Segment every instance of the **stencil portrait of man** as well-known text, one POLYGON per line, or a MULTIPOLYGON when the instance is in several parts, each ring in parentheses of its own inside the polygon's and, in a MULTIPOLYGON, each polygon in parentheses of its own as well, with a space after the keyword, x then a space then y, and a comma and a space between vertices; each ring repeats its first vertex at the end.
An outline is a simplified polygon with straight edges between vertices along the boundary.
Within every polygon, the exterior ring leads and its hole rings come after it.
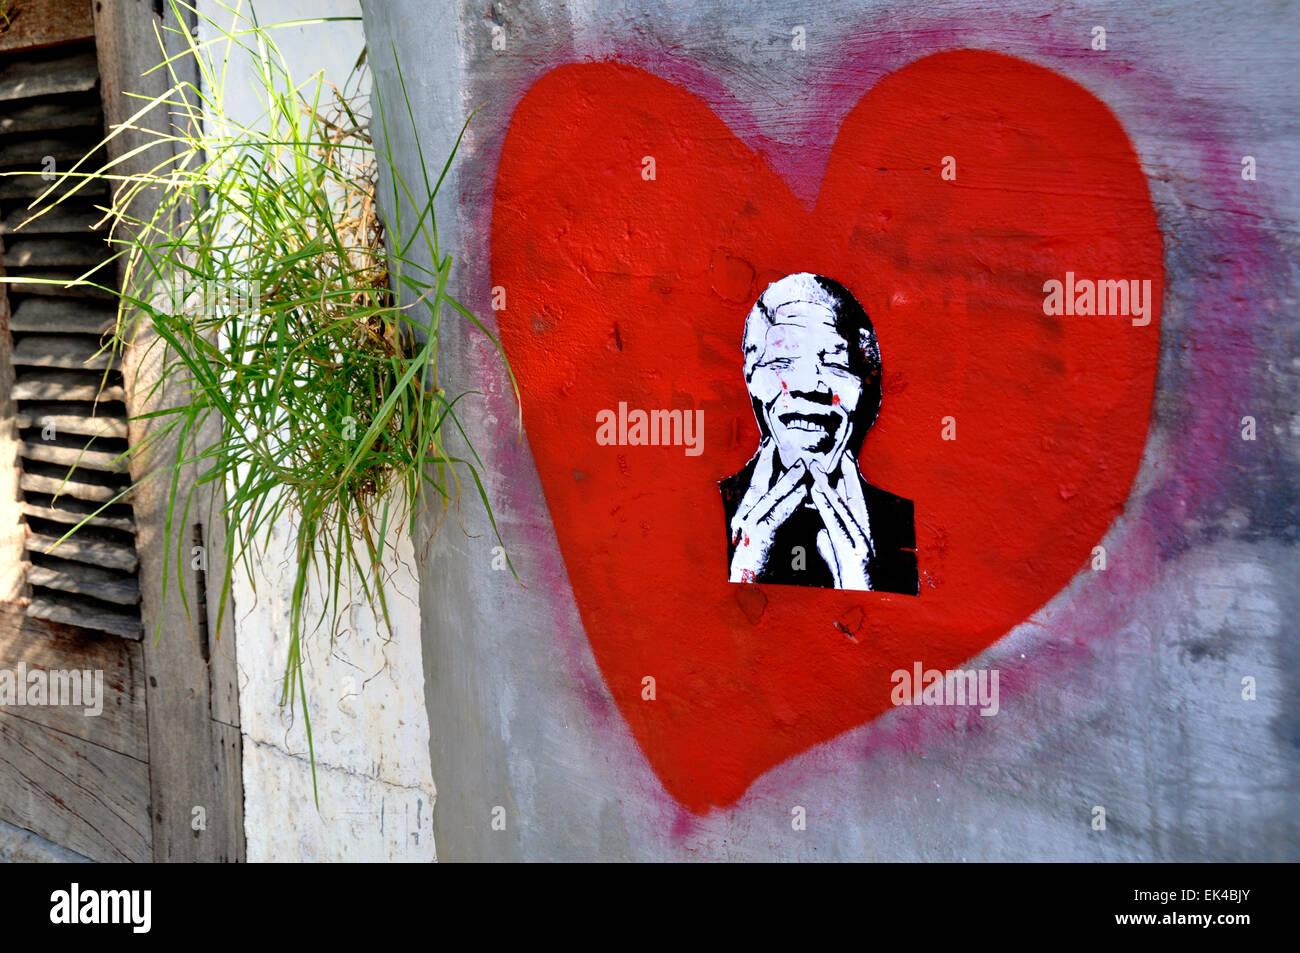
POLYGON ((762 439, 755 455, 741 471, 720 482, 727 527, 730 581, 813 586, 919 595, 913 502, 867 483, 858 467, 859 451, 882 406, 881 356, 874 328, 863 307, 839 281, 809 273, 796 273, 774 282, 763 292, 746 319, 742 341, 744 374, 762 439))

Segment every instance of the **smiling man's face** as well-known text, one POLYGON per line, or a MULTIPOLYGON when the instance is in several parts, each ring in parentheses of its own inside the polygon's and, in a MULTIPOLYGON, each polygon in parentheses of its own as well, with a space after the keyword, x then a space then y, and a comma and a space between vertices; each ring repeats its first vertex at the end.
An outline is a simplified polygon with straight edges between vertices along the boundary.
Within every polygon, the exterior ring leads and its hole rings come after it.
POLYGON ((821 304, 797 300, 780 305, 775 314, 775 323, 767 327, 748 386, 787 469, 800 459, 806 463, 817 462, 824 471, 833 472, 850 437, 853 416, 862 394, 862 382, 849 366, 849 344, 836 329, 834 312, 821 304))

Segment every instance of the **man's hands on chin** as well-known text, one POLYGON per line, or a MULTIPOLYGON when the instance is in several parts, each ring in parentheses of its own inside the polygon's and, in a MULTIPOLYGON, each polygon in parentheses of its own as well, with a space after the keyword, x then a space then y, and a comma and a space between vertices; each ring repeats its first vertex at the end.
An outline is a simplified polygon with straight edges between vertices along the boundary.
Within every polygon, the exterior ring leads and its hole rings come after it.
POLYGON ((809 468, 813 481, 811 497, 826 527, 818 532, 816 543, 819 553, 830 569, 837 589, 871 590, 867 567, 874 555, 867 509, 856 467, 856 461, 846 454, 841 457, 839 484, 832 490, 827 476, 815 461, 809 468))
POLYGON ((737 583, 753 582, 767 565, 777 530, 798 508, 808 495, 808 489, 802 482, 809 470, 802 460, 795 463, 769 488, 773 470, 775 451, 774 442, 770 438, 763 440, 751 482, 731 522, 732 541, 735 547, 730 569, 730 581, 737 583))
POLYGON ((796 461, 770 488, 775 456, 775 446, 769 438, 763 442, 751 481, 730 526, 735 549, 730 568, 730 582, 753 583, 768 565, 777 530, 809 498, 819 511, 824 527, 816 536, 817 551, 830 570, 836 589, 871 590, 868 570, 874 554, 869 517, 855 462, 848 454, 840 456, 839 483, 834 489, 818 462, 796 461), (811 476, 811 487, 804 479, 811 476))

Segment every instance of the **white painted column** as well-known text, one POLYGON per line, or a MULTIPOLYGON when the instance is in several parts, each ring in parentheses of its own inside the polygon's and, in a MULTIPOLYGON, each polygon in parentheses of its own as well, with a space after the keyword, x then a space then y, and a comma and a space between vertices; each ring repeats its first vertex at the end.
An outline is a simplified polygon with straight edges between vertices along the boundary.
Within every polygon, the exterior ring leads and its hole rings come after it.
MULTIPOLYGON (((319 811, 313 796, 312 773, 300 698, 292 711, 279 705, 285 666, 295 561, 293 525, 276 524, 250 578, 237 564, 234 587, 234 627, 239 661, 247 854, 248 861, 435 861, 432 821, 436 793, 430 770, 428 717, 425 702, 416 563, 410 538, 390 528, 386 547, 391 635, 368 605, 359 586, 351 587, 352 602, 333 641, 328 623, 304 639, 304 663, 319 789, 319 811)), ((359 21, 280 28, 273 34, 297 83, 324 69, 327 82, 343 86, 366 41, 359 21)), ((358 0, 258 0, 256 11, 262 25, 324 17, 361 15, 358 0)), ((250 123, 262 112, 247 61, 232 58, 226 81, 227 110, 238 120, 250 123)), ((330 592, 332 580, 318 580, 304 618, 311 623, 323 614, 322 594, 330 592)), ((199 11, 218 21, 230 15, 211 3, 199 11)), ((210 39, 211 29, 201 24, 200 40, 210 39)))

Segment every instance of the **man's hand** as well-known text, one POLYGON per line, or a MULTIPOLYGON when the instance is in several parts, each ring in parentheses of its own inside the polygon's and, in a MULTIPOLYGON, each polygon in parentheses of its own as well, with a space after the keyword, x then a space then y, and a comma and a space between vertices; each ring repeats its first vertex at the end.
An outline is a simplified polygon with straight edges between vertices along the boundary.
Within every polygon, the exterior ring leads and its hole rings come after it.
POLYGON ((730 570, 730 582, 754 582, 767 564, 777 529, 796 511, 807 495, 807 489, 801 482, 808 471, 802 460, 797 462, 768 489, 772 474, 775 448, 771 439, 765 439, 761 447, 752 479, 731 523, 732 541, 735 547, 730 570))
POLYGON ((841 457, 841 475, 837 492, 831 488, 826 474, 815 463, 808 469, 813 478, 811 497, 826 527, 819 531, 816 540, 818 552, 831 570, 836 589, 871 590, 868 567, 874 553, 867 510, 856 468, 856 461, 847 453, 841 457))

